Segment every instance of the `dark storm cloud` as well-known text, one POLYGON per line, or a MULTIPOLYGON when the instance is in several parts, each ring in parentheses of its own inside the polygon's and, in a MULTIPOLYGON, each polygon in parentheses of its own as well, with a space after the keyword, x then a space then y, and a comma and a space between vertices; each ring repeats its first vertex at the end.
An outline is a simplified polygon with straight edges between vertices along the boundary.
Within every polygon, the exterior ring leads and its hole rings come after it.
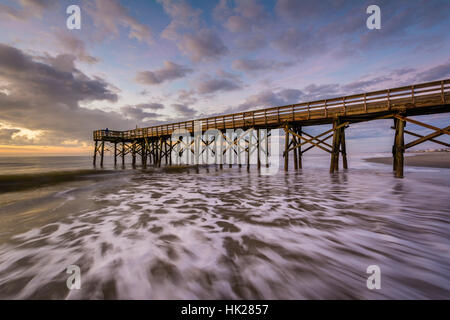
POLYGON ((90 139, 93 130, 105 127, 121 129, 131 127, 134 122, 125 121, 122 115, 116 112, 107 112, 96 109, 81 108, 80 103, 101 100, 111 103, 117 102, 118 95, 110 89, 110 85, 104 80, 98 77, 90 78, 75 67, 69 72, 67 63, 59 67, 57 63, 49 64, 39 62, 33 57, 13 47, 0 43, 0 83, 4 83, 1 88, 4 93, 0 94, 0 119, 14 127, 45 131, 43 143, 57 143, 67 139, 90 139))
POLYGON ((163 67, 157 70, 153 71, 143 71, 139 72, 136 76, 136 82, 147 85, 155 85, 160 84, 164 82, 174 80, 185 77, 188 74, 193 72, 193 70, 189 68, 180 65, 169 61, 164 61, 163 67))

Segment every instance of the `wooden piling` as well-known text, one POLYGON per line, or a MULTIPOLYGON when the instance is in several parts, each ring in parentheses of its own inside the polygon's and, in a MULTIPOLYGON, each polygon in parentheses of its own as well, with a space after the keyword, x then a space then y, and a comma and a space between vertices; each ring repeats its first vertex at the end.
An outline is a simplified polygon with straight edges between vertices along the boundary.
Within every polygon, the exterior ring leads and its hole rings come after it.
POLYGON ((146 168, 147 166, 147 158, 146 143, 144 139, 141 143, 141 160, 142 168, 146 168))
POLYGON ((161 167, 162 160, 163 148, 162 143, 163 145, 163 140, 162 136, 159 140, 158 145, 159 150, 158 155, 158 167, 161 167))
POLYGON ((168 138, 164 139, 164 147, 165 151, 164 149, 165 157, 165 165, 167 166, 169 161, 168 160, 168 148, 167 139, 168 138))
MULTIPOLYGON (((298 168, 301 169, 302 169, 302 149, 300 145, 297 149, 298 149, 298 168)), ((301 137, 302 135, 302 127, 297 127, 297 134, 301 137)), ((298 142, 301 143, 301 139, 302 138, 298 138, 298 142)))
POLYGON ((100 166, 103 167, 104 159, 104 147, 105 141, 102 141, 101 148, 101 159, 100 166))
POLYGON ((395 169, 396 167, 395 176, 398 178, 403 178, 404 166, 404 133, 405 121, 399 119, 397 123, 398 130, 397 135, 395 141, 395 157, 394 161, 396 162, 395 169))
POLYGON ((247 171, 251 170, 250 169, 250 159, 251 153, 250 155, 251 147, 252 136, 253 134, 251 130, 249 133, 248 139, 247 156, 247 171))
POLYGON ((117 166, 117 142, 114 142, 114 166, 117 166))
POLYGON ((220 152, 220 159, 219 167, 222 171, 224 162, 223 145, 224 141, 223 136, 222 130, 221 132, 220 130, 220 138, 219 142, 220 144, 219 148, 220 152))
POLYGON ((233 134, 231 131, 228 136, 227 134, 228 142, 230 145, 229 149, 228 147, 228 152, 229 168, 232 168, 233 164, 233 155, 234 145, 233 138, 233 134))
POLYGON ((330 173, 332 173, 338 170, 339 149, 339 143, 340 143, 339 139, 340 135, 339 134, 340 130, 336 129, 339 124, 339 120, 334 118, 333 123, 333 138, 331 154, 330 173))
POLYGON ((98 150, 98 142, 99 141, 95 140, 94 152, 93 161, 93 166, 96 166, 97 150, 98 150))
POLYGON ((134 169, 136 165, 136 141, 133 141, 132 144, 132 165, 134 169))
POLYGON ((341 145, 341 151, 343 163, 343 167, 344 169, 348 169, 347 154, 346 150, 345 131, 345 127, 344 125, 341 129, 340 139, 341 145))
POLYGON ((125 142, 122 142, 122 166, 125 166, 125 142))
POLYGON ((266 167, 269 168, 269 135, 270 129, 266 129, 266 138, 265 142, 266 154, 266 167))
MULTIPOLYGON (((298 158, 297 149, 299 148, 295 148, 293 151, 294 161, 294 168, 297 172, 298 168, 298 158)), ((297 145, 297 137, 294 135, 292 135, 292 141, 294 146, 297 145)), ((296 132, 296 130, 297 129, 293 128, 294 132, 296 132)))
POLYGON ((173 146, 171 138, 169 138, 169 144, 170 142, 169 149, 169 166, 172 166, 172 154, 173 146))
POLYGON ((394 138, 394 142, 392 147, 393 165, 393 172, 397 171, 396 170, 397 162, 396 144, 398 133, 398 119, 396 118, 394 118, 394 127, 395 131, 394 138))
POLYGON ((289 161, 289 133, 288 129, 289 129, 287 125, 285 127, 285 143, 284 160, 284 171, 288 171, 289 161))
POLYGON ((260 133, 260 129, 257 129, 257 168, 260 169, 261 167, 261 160, 260 155, 261 151, 260 146, 260 140, 261 138, 260 133))

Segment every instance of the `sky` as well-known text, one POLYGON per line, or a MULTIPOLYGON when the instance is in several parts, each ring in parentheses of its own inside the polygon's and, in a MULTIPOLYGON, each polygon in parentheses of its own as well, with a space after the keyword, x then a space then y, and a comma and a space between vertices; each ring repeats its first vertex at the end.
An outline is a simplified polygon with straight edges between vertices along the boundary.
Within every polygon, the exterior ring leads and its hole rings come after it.
MULTIPOLYGON (((450 2, 446 0, 349 1, 253 0, 125 0, 60 1, 56 0, 0 0, 0 155, 72 155, 93 153, 92 131, 98 129, 124 130, 209 116, 333 97, 450 78, 450 2), (381 29, 369 30, 366 25, 368 5, 377 4, 381 10, 381 29), (81 29, 68 30, 66 8, 77 4, 81 9, 81 29)), ((381 152, 390 150, 393 138, 390 120, 351 125, 347 135, 350 150, 381 152)), ((448 114, 423 117, 422 121, 442 127, 448 124, 448 114)), ((425 129, 408 125, 417 133, 430 133, 425 129)), ((322 128, 310 128, 309 133, 319 132, 322 128)), ((420 148, 440 146, 424 144, 420 148)))

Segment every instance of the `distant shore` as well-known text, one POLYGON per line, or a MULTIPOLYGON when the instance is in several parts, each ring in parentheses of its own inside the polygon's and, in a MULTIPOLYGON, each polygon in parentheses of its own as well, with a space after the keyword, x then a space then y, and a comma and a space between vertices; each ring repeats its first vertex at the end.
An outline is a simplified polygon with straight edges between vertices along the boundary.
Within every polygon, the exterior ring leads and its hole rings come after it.
MULTIPOLYGON (((445 168, 450 168, 450 152, 429 152, 431 153, 418 154, 409 156, 405 154, 405 165, 408 166, 424 167, 445 168)), ((375 158, 368 158, 363 160, 374 163, 386 164, 387 165, 392 165, 393 161, 393 157, 379 157, 375 158)))

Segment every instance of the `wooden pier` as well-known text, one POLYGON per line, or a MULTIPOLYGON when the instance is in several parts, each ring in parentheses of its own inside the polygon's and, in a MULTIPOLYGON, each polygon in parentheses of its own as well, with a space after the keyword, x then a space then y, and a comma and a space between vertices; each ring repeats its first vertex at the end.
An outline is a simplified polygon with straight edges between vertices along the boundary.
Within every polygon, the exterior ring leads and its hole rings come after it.
POLYGON ((405 150, 424 142, 431 141, 450 148, 448 143, 435 139, 442 135, 450 135, 450 126, 439 128, 410 118, 416 116, 450 112, 450 79, 437 81, 329 99, 236 113, 125 131, 97 130, 93 135, 95 146, 93 162, 95 166, 99 155, 102 167, 105 151, 105 143, 113 147, 114 159, 115 166, 119 157, 123 166, 127 155, 131 155, 133 167, 139 155, 142 167, 149 165, 160 167, 163 161, 165 165, 181 164, 183 157, 191 164, 204 163, 208 164, 210 157, 214 156, 214 162, 222 168, 224 164, 246 166, 250 169, 250 156, 256 152, 256 164, 259 169, 262 165, 262 158, 265 158, 265 166, 269 166, 269 140, 271 129, 283 129, 285 134, 284 153, 284 171, 288 170, 290 153, 292 154, 295 170, 302 169, 302 155, 316 146, 330 154, 330 173, 339 170, 339 158, 342 157, 343 168, 348 169, 345 136, 345 129, 355 123, 384 119, 392 119, 394 132, 392 150, 394 161, 393 169, 397 177, 403 177, 404 159, 405 150), (431 134, 424 136, 404 129, 407 122, 433 130, 431 134), (306 133, 307 126, 330 124, 331 128, 315 136, 306 133), (404 133, 415 137, 417 139, 405 144, 404 133))

